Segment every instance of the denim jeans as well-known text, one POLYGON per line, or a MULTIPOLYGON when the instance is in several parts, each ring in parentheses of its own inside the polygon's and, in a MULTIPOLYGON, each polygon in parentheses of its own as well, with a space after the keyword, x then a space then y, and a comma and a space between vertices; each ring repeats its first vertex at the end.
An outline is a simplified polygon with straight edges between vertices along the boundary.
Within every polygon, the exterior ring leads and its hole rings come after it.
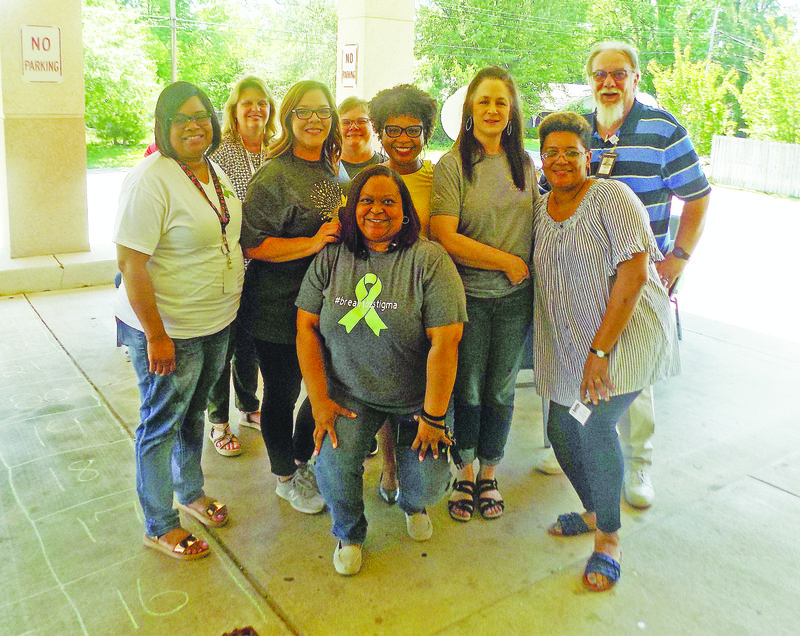
POLYGON ((208 404, 208 418, 210 422, 221 424, 229 422, 230 396, 230 380, 232 375, 236 409, 245 412, 259 411, 260 405, 256 394, 259 370, 258 357, 251 333, 237 320, 231 326, 225 365, 219 379, 213 386, 210 392, 208 404))
POLYGON ((271 472, 279 477, 291 476, 296 470, 295 460, 306 462, 310 459, 314 449, 314 422, 310 408, 301 408, 295 425, 294 411, 302 380, 295 344, 275 343, 255 338, 254 341, 258 355, 264 386, 261 410, 261 433, 269 456, 271 472))
POLYGON ((557 459, 576 491, 585 509, 597 513, 597 526, 602 532, 611 533, 621 528, 620 515, 620 503, 623 475, 623 458, 616 429, 619 419, 640 392, 613 396, 608 402, 602 401, 597 405, 587 404, 592 413, 583 426, 569 412, 569 407, 550 401, 547 427, 548 435, 557 459))
POLYGON ((176 363, 174 372, 163 377, 148 371, 147 341, 144 333, 118 321, 118 331, 121 342, 128 346, 130 358, 137 377, 141 401, 140 422, 135 435, 136 483, 138 496, 145 516, 145 533, 152 537, 160 536, 180 526, 178 511, 172 508, 174 492, 180 504, 189 504, 203 495, 203 476, 201 467, 204 427, 204 414, 211 386, 218 379, 224 364, 229 335, 228 328, 208 336, 185 339, 174 339, 176 363))
MULTIPOLYGON (((333 518, 332 533, 345 544, 364 544, 367 532, 367 521, 364 514, 363 487, 364 461, 368 455, 372 440, 388 417, 396 440, 399 426, 418 426, 412 415, 395 415, 369 407, 354 398, 337 393, 330 396, 339 404, 358 414, 355 419, 340 417, 334 422, 339 446, 334 450, 329 434, 325 436, 316 465, 316 474, 319 487, 333 518)), ((421 512, 441 499, 446 492, 450 478, 448 459, 442 452, 436 460, 429 451, 423 462, 419 462, 418 453, 407 446, 395 447, 400 494, 398 504, 403 511, 409 514, 421 512)))
POLYGON ((533 302, 533 286, 529 285, 504 297, 489 299, 467 296, 467 310, 469 321, 464 326, 464 331, 459 347, 458 367, 454 391, 455 416, 454 433, 461 457, 465 464, 470 464, 476 456, 485 465, 497 465, 502 459, 513 416, 516 378, 524 358, 524 343, 532 322, 533 302))

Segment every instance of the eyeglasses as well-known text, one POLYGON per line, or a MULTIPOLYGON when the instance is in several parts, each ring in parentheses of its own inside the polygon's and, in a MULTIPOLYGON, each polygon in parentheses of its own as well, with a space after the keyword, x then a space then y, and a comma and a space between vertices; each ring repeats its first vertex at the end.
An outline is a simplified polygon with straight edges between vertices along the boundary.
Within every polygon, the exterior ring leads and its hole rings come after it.
POLYGON ((359 118, 354 120, 342 119, 340 122, 343 128, 346 129, 350 128, 352 126, 359 128, 364 128, 369 124, 370 120, 366 118, 359 118))
POLYGON ((553 162, 560 156, 564 157, 568 161, 574 161, 586 153, 583 151, 573 149, 569 149, 563 152, 552 149, 542 152, 540 155, 543 162, 553 162))
POLYGON ((591 73, 592 78, 598 83, 604 82, 609 74, 616 83, 624 80, 633 72, 623 69, 619 70, 611 71, 610 72, 602 70, 595 71, 591 73))
POLYGON ((318 109, 302 108, 296 108, 291 111, 299 120, 309 120, 315 113, 319 119, 323 120, 331 118, 333 110, 329 107, 323 107, 318 109))
POLYGON ((210 122, 212 115, 204 110, 193 115, 189 116, 180 113, 176 114, 171 120, 171 124, 180 128, 185 128, 191 120, 192 121, 199 125, 206 125, 210 122))
POLYGON ((391 125, 389 126, 384 126, 383 131, 389 138, 398 138, 405 132, 409 138, 417 138, 421 136, 423 132, 423 127, 420 125, 415 125, 404 127, 391 125))

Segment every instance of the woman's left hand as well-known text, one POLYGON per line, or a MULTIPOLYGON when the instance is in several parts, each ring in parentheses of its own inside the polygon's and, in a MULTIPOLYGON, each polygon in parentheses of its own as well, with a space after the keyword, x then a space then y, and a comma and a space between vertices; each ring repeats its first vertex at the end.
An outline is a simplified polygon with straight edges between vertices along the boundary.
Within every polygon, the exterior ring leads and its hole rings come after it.
POLYGON ((583 377, 580 389, 580 397, 582 401, 591 401, 592 404, 597 405, 601 399, 607 401, 616 390, 610 380, 608 373, 609 358, 607 356, 602 358, 590 353, 587 357, 584 367, 583 377))
POLYGON ((312 411, 315 422, 315 428, 313 436, 315 448, 312 456, 317 456, 320 451, 324 437, 327 433, 331 438, 332 447, 337 449, 338 441, 334 425, 337 417, 355 418, 357 415, 348 409, 343 407, 330 398, 325 398, 315 405, 312 401, 312 411))
POLYGON ((435 460, 439 458, 439 444, 443 443, 448 446, 452 446, 452 441, 448 438, 445 431, 431 426, 420 416, 417 415, 413 417, 418 423, 418 430, 417 435, 411 447, 414 450, 418 452, 420 462, 424 461, 426 455, 429 449, 432 453, 435 460))

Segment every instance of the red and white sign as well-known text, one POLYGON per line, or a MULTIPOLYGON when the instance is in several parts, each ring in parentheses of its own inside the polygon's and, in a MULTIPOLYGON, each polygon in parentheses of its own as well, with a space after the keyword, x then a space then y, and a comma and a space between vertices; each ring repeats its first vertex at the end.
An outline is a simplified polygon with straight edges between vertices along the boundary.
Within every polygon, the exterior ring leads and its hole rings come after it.
POLYGON ((63 81, 63 68, 61 54, 61 27, 32 25, 24 25, 20 27, 21 33, 21 48, 22 80, 28 83, 59 83, 63 81))
POLYGON ((342 86, 346 88, 355 88, 357 81, 358 44, 349 44, 342 47, 342 77, 341 75, 342 86))

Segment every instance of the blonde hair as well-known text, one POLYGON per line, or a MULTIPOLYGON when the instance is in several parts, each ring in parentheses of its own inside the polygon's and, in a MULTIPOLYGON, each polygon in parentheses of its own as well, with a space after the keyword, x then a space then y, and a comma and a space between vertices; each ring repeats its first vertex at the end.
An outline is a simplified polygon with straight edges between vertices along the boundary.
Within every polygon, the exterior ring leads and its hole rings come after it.
POLYGON ((222 135, 230 134, 235 140, 239 141, 240 137, 235 116, 236 107, 245 89, 254 88, 264 93, 269 104, 270 110, 264 130, 263 142, 266 147, 277 132, 277 107, 271 92, 264 81, 257 77, 249 75, 240 79, 234 86, 223 108, 222 135))

